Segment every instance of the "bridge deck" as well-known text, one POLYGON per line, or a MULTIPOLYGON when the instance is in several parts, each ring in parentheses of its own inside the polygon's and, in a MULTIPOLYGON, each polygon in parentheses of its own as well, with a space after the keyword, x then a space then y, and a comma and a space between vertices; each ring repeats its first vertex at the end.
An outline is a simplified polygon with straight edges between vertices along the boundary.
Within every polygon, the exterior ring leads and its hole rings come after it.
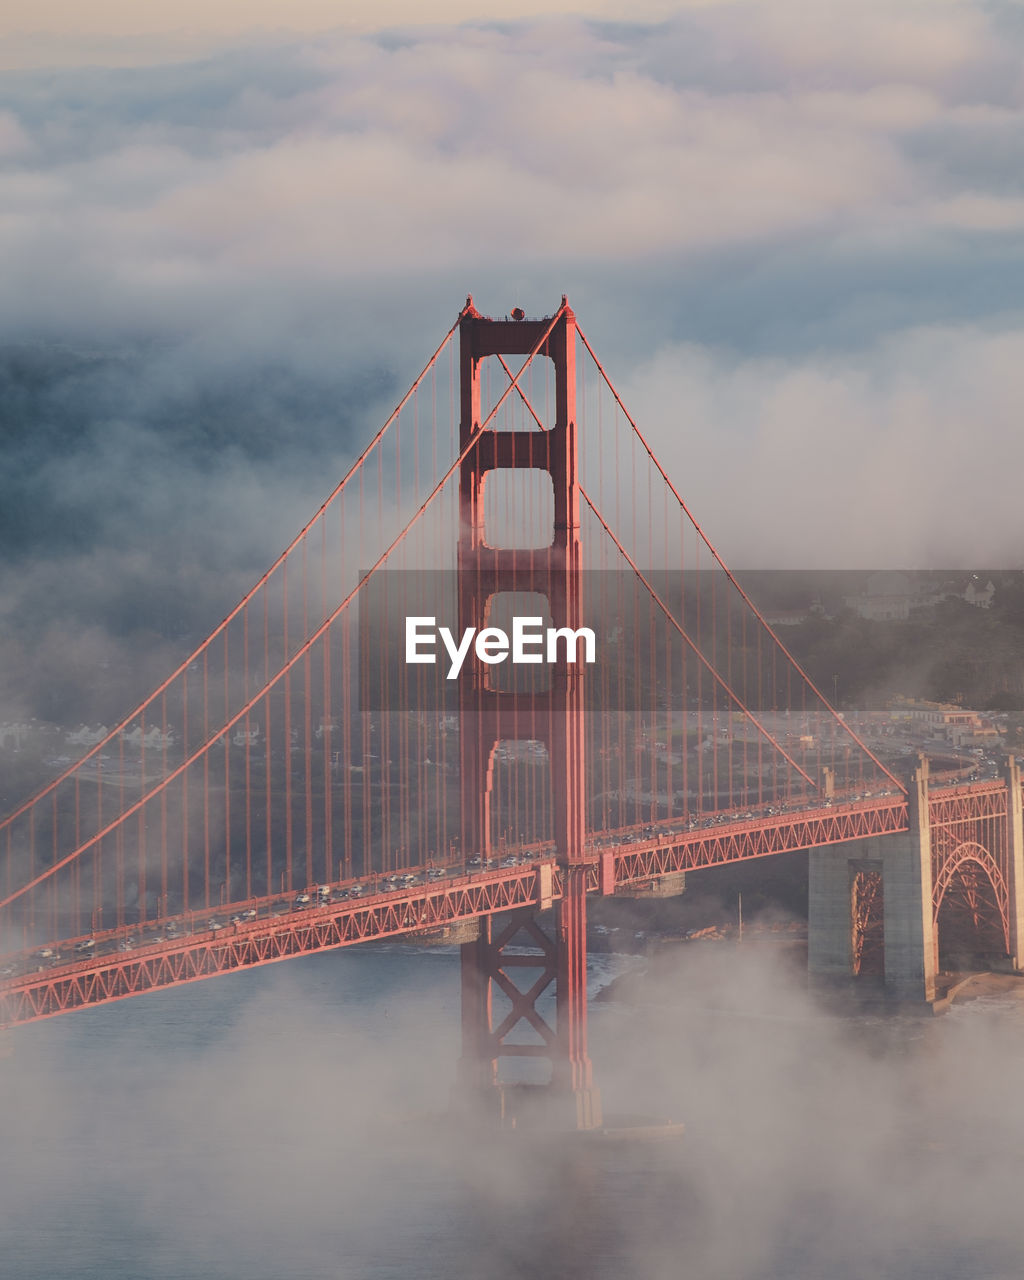
MULTIPOLYGON (((332 885, 330 902, 296 903, 296 894, 250 899, 136 925, 98 931, 89 936, 33 946, 6 957, 7 976, 0 990, 0 1025, 14 1026, 86 1007, 296 956, 386 938, 406 936, 517 908, 542 906, 561 896, 561 876, 548 848, 539 848, 515 865, 412 869, 386 877, 382 875, 332 885)), ((661 823, 603 833, 587 845, 588 891, 609 893, 669 874, 907 830, 908 810, 903 796, 882 796, 772 816, 720 815, 697 826, 692 820, 661 823)))

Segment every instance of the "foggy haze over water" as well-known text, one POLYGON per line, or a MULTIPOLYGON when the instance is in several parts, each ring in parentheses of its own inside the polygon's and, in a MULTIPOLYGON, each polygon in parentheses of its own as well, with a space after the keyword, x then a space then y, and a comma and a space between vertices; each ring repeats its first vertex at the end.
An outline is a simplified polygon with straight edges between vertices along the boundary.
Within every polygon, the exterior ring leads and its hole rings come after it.
MULTIPOLYGON (((539 1141, 462 1129, 446 1116, 458 1045, 458 958, 454 952, 387 947, 320 956, 69 1016, 20 1031, 7 1063, 0 1133, 5 1152, 0 1215, 6 1276, 19 1280, 46 1276, 218 1278, 460 1276, 698 1277, 702 1280, 864 1280, 977 1280, 1020 1275, 1024 1251, 1014 1180, 1024 1128, 1018 1081, 1024 1026, 1019 1003, 969 1003, 940 1020, 837 1020, 813 1008, 795 979, 757 952, 728 954, 714 946, 688 948, 688 963, 648 986, 640 1003, 592 1003, 592 1050, 607 1109, 674 1116, 688 1126, 682 1139, 642 1145, 539 1141)), ((625 962, 591 957, 591 994, 625 962)))

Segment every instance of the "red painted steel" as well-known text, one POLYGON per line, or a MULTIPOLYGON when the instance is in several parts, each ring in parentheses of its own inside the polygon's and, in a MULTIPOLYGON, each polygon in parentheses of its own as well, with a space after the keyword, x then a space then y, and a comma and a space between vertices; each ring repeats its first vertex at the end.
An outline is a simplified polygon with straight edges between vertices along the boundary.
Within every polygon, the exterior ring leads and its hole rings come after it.
POLYGON ((853 870, 851 888, 851 971, 854 976, 884 977, 884 887, 882 871, 876 866, 862 866, 853 870))
MULTIPOLYGON (((525 1020, 540 1035, 556 1086, 577 1099, 580 1124, 598 1116, 586 1035, 586 895, 649 883, 667 874, 908 830, 906 789, 809 682, 718 556, 639 432, 564 300, 552 318, 488 320, 469 303, 398 407, 305 528, 199 648, 127 718, 0 825, 0 939, 4 948, 0 1020, 10 1025, 299 954, 481 918, 481 940, 463 949, 463 1079, 491 1085, 503 1057, 523 1056, 511 1031, 525 1020), (420 580, 440 566, 456 572, 458 625, 480 627, 495 594, 531 591, 547 597, 553 622, 576 629, 584 622, 583 569, 613 571, 597 585, 605 614, 621 623, 618 653, 586 701, 580 666, 557 665, 547 691, 500 688, 473 657, 461 682, 456 723, 426 697, 422 680, 366 711, 374 609, 408 611, 412 597, 375 594, 392 568, 420 580), (532 941, 539 977, 522 992, 508 984, 517 967, 509 925, 491 918, 511 910, 532 941), (501 480, 510 481, 506 524, 523 535, 551 520, 550 544, 487 541, 501 480), (319 885, 345 891, 371 884, 369 896, 290 909, 319 885), (536 1000, 555 982, 557 1025, 543 1032, 536 1000), (533 508, 532 481, 550 485, 551 514, 533 508), (629 704, 631 669, 641 664, 654 675, 629 704), (219 930, 196 930, 212 916, 255 914, 219 930), (555 905, 554 932, 539 927, 531 915, 555 905), (510 1001, 513 1023, 494 1011, 498 992, 510 1001), (439 865, 460 874, 413 884, 439 865), (383 888, 386 871, 406 871, 407 883, 383 888), (515 373, 503 357, 526 357, 515 373)), ((931 789, 929 803, 935 913, 961 880, 972 895, 984 876, 1009 939, 1008 803, 1004 782, 931 789)))
MULTIPOLYGON (((969 933, 979 934, 982 916, 990 909, 1007 955, 1011 952, 1010 881, 1008 830, 1009 797, 1005 781, 952 789, 930 797, 929 810, 933 889, 932 894, 933 918, 938 926, 944 905, 962 906, 969 933)), ((959 939, 961 946, 971 951, 971 939, 959 939)), ((950 944, 944 930, 939 936, 943 946, 950 944)))
MULTIPOLYGON (((469 300, 460 320, 461 427, 460 531, 458 549, 458 613, 460 633, 487 625, 492 599, 501 593, 535 593, 545 598, 554 626, 577 631, 582 625, 582 574, 576 428, 575 317, 565 298, 552 320, 500 321, 482 317, 469 300), (550 545, 529 551, 491 544, 486 537, 483 493, 491 474, 503 468, 550 475, 554 506, 550 545), (481 427, 481 365, 488 356, 496 356, 539 430, 498 431, 481 427), (555 381, 554 416, 545 424, 502 357, 524 355, 523 373, 537 356, 552 361, 555 381)), ((490 859, 494 840, 491 803, 498 743, 542 742, 549 756, 553 849, 565 876, 564 896, 558 907, 554 949, 541 942, 542 974, 526 993, 519 991, 504 972, 515 961, 504 955, 503 946, 524 929, 537 942, 544 938, 535 921, 515 921, 497 938, 463 945, 463 1019, 472 1022, 463 1039, 463 1077, 485 1085, 502 1084, 500 1059, 524 1055, 524 1045, 507 1040, 507 1033, 524 1019, 542 1034, 542 1043, 528 1048, 551 1059, 550 1087, 575 1097, 580 1127, 591 1127, 601 1119, 587 1046, 586 994, 585 741, 582 667, 563 652, 544 691, 497 690, 491 682, 489 666, 472 656, 459 687, 462 849, 490 859), (551 980, 556 982, 557 1031, 551 1035, 535 1004, 551 980), (496 985, 511 1003, 511 1013, 494 1029, 490 989, 496 985)))
MULTIPOLYGON (((259 898, 222 909, 238 914, 247 909, 285 911, 281 917, 228 926, 227 933, 204 930, 196 914, 153 921, 162 932, 176 924, 192 936, 143 945, 128 954, 96 956, 15 976, 0 986, 0 1025, 14 1025, 82 1007, 311 952, 422 931, 526 907, 542 908, 563 898, 565 872, 552 861, 553 849, 535 851, 533 863, 518 868, 485 870, 444 883, 420 885, 320 908, 289 912, 290 898, 259 898)), ((884 797, 871 801, 747 822, 739 820, 704 831, 651 835, 639 828, 610 834, 616 845, 603 853, 588 843, 584 865, 586 892, 608 892, 601 875, 611 867, 611 889, 648 884, 664 875, 908 830, 907 803, 900 798, 884 797)), ((956 813, 968 821, 972 789, 960 787, 956 793, 932 792, 929 809, 940 814, 956 813)), ((998 806, 998 786, 977 783, 979 805, 988 819, 998 806)), ((64 946, 72 949, 91 935, 99 948, 124 936, 124 928, 67 940, 64 946)), ((471 1044, 484 1022, 478 1009, 463 1024, 471 1044)), ((12 960, 26 965, 37 948, 30 953, 13 953, 12 960)), ((486 1054, 465 1051, 464 1057, 487 1064, 486 1054)), ((468 960, 464 959, 473 973, 481 974, 478 959, 468 960)))
MULTIPOLYGON (((309 953, 425 931, 539 902, 540 874, 532 867, 483 878, 462 878, 447 885, 394 894, 380 894, 356 902, 291 912, 278 918, 235 923, 214 931, 188 918, 180 922, 192 935, 141 946, 128 953, 87 959, 16 977, 2 991, 3 1026, 32 1021, 75 1009, 309 953)), ((106 935, 97 935, 99 945, 106 935)))

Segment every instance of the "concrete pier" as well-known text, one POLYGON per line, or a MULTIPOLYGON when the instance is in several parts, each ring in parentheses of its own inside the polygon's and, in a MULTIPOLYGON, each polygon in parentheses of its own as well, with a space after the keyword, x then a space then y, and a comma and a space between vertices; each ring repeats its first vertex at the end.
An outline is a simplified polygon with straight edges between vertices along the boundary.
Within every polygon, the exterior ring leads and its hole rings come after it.
POLYGON ((1012 969, 1018 973, 1024 966, 1024 820, 1022 816, 1021 768, 1015 757, 1009 756, 1006 762, 1004 773, 1008 794, 1007 829, 1007 875, 1009 922, 1009 950, 1012 969))
POLYGON ((813 850, 809 853, 809 903, 808 968, 811 981, 841 985, 853 982, 854 922, 852 912, 853 883, 858 870, 880 871, 883 897, 884 985, 886 994, 899 1001, 932 1003, 935 998, 937 959, 935 930, 933 921, 931 848, 928 818, 928 768, 925 760, 913 775, 909 794, 910 830, 906 833, 865 839, 813 850))

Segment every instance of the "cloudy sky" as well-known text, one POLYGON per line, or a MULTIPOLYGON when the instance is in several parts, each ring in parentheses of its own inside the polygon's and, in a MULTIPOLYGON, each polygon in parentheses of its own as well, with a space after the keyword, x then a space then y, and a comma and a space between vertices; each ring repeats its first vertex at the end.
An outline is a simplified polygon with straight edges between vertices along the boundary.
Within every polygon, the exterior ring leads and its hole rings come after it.
POLYGON ((1024 347, 1024 11, 1000 0, 646 3, 621 23, 610 0, 574 0, 552 17, 549 4, 452 0, 424 9, 410 0, 182 3, 178 5, 42 2, 0 20, 0 261, 0 618, 8 713, 13 674, 29 659, 138 661, 140 631, 151 659, 217 621, 315 508, 427 359, 470 291, 484 312, 549 314, 566 291, 595 348, 708 533, 734 565, 1018 565, 1024 347))

